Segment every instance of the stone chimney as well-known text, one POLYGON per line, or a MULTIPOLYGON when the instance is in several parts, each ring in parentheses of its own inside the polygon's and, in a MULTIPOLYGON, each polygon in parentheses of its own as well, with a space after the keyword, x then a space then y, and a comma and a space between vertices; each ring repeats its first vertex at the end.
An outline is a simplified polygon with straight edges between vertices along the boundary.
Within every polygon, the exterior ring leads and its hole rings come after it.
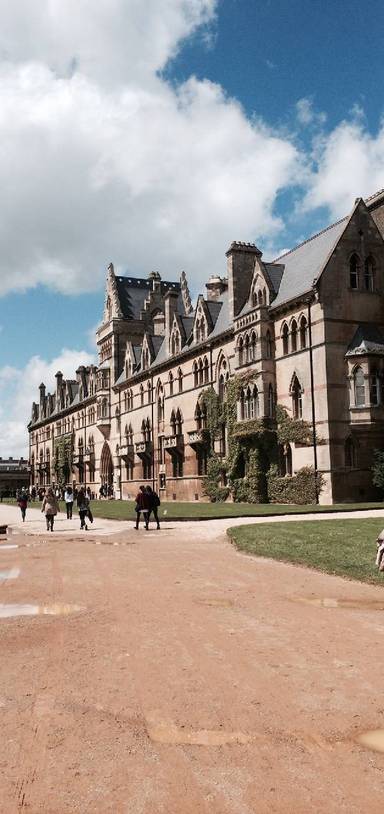
POLYGON ((230 317, 233 319, 238 315, 245 303, 248 297, 253 276, 256 258, 261 258, 262 254, 254 244, 238 242, 233 242, 226 253, 227 263, 230 317))
POLYGON ((227 290, 228 286, 228 282, 226 278, 222 278, 219 276, 212 275, 206 284, 207 294, 207 299, 210 301, 220 301, 223 292, 227 290))
POLYGON ((171 331, 171 327, 173 323, 173 318, 176 311, 178 302, 179 292, 171 289, 167 291, 164 297, 165 313, 165 334, 167 342, 169 343, 170 335, 171 331))

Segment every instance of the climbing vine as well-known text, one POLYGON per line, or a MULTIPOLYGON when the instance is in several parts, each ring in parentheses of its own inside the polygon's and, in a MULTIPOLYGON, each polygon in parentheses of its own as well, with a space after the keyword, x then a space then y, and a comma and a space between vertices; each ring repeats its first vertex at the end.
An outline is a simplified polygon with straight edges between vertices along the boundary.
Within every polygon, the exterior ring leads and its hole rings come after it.
MULTIPOLYGON (((226 401, 222 405, 218 396, 212 387, 204 391, 201 398, 206 407, 207 415, 207 428, 210 439, 210 457, 208 461, 207 474, 203 482, 203 492, 213 500, 225 500, 230 495, 234 501, 258 503, 267 502, 313 502, 323 486, 324 482, 322 476, 318 476, 315 483, 314 471, 309 467, 302 469, 295 475, 288 478, 278 476, 278 446, 290 443, 311 446, 313 442, 311 425, 304 420, 291 418, 283 406, 277 404, 274 418, 253 419, 237 421, 237 405, 242 389, 256 381, 254 371, 247 371, 232 378, 227 384, 226 401), (221 435, 223 423, 227 425, 228 450, 225 458, 218 457, 214 452, 214 441, 221 435)), ((323 442, 317 438, 318 444, 323 442)))
POLYGON ((64 484, 68 482, 72 471, 73 447, 72 434, 67 434, 56 439, 54 449, 55 462, 54 465, 57 481, 60 484, 64 484))

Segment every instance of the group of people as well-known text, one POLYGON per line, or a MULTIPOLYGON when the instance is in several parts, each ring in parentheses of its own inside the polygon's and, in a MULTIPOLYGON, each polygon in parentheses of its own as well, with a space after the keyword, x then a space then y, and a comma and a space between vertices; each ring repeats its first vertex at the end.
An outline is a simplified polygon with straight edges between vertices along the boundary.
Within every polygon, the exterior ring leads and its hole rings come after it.
POLYGON ((140 516, 142 513, 146 531, 149 529, 149 522, 151 514, 153 514, 156 524, 157 529, 160 529, 160 525, 158 515, 158 508, 160 505, 160 500, 158 494, 149 485, 147 486, 141 485, 136 498, 135 510, 136 512, 136 519, 135 530, 139 529, 140 516))
MULTIPOLYGON (((67 519, 72 519, 73 507, 75 500, 80 520, 80 529, 88 530, 87 519, 93 524, 93 516, 90 507, 91 494, 90 490, 82 487, 78 490, 73 490, 71 486, 67 486, 64 491, 63 496, 66 508, 67 519)), ((59 499, 60 495, 57 494, 53 487, 49 487, 42 496, 42 506, 41 511, 45 515, 47 531, 53 532, 54 520, 60 510, 59 499)), ((25 521, 27 508, 30 496, 24 489, 17 495, 17 502, 21 512, 23 522, 25 521)))
MULTIPOLYGON (((54 488, 50 487, 41 495, 42 505, 41 510, 46 519, 47 531, 53 531, 55 517, 60 510, 59 499, 64 498, 67 519, 72 519, 74 502, 76 503, 80 521, 80 529, 88 530, 87 519, 93 524, 93 518, 90 506, 91 496, 91 491, 82 487, 78 490, 74 490, 71 486, 66 486, 59 495, 54 488)), ((161 529, 158 514, 158 509, 160 505, 159 495, 149 486, 141 485, 136 498, 135 506, 136 518, 135 529, 139 530, 140 518, 142 514, 146 531, 149 529, 149 521, 152 514, 156 523, 156 528, 161 529)), ((23 522, 25 521, 28 502, 32 497, 27 491, 23 490, 17 495, 17 502, 21 512, 23 522)))

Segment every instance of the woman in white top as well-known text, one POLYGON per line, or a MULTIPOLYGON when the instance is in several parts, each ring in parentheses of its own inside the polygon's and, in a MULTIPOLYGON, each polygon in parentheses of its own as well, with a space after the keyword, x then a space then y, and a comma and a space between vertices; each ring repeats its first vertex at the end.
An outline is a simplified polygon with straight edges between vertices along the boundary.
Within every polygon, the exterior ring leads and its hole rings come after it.
POLYGON ((64 495, 64 500, 66 505, 67 519, 72 519, 72 515, 74 498, 72 487, 68 486, 67 485, 64 495))

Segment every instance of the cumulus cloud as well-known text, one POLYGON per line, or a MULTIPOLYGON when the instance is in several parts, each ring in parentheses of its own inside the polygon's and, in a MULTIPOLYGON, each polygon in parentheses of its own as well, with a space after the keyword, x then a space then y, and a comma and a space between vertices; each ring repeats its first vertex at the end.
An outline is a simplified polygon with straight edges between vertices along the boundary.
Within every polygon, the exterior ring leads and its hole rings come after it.
POLYGON ((84 350, 71 350, 63 349, 59 355, 50 360, 45 360, 38 356, 32 357, 23 369, 7 365, 0 369, 0 456, 7 457, 11 455, 16 457, 22 455, 28 456, 28 441, 26 427, 30 417, 32 401, 38 401, 39 395, 38 387, 41 382, 45 383, 48 391, 53 392, 55 385, 55 373, 60 369, 66 378, 73 378, 75 369, 81 364, 89 364, 95 361, 94 356, 84 350))
POLYGON ((312 99, 307 97, 302 97, 296 104, 296 114, 299 124, 303 126, 313 125, 322 126, 326 121, 327 117, 325 112, 316 111, 312 99))
POLYGON ((372 135, 365 127, 362 116, 353 117, 351 121, 344 121, 329 134, 321 137, 315 145, 314 164, 307 193, 304 200, 304 209, 308 211, 314 208, 323 206, 328 207, 332 217, 337 218, 346 214, 351 209, 356 196, 366 197, 384 187, 384 121, 376 135, 372 135))
POLYGON ((146 274, 154 267, 169 277, 186 268, 198 288, 208 273, 223 271, 226 246, 233 239, 271 238, 283 225, 273 211, 277 191, 298 181, 300 170, 297 150, 288 139, 277 136, 260 121, 249 121, 238 102, 228 97, 219 85, 192 77, 180 86, 167 83, 158 73, 174 55, 184 38, 214 18, 215 0, 167 0, 163 3, 120 0, 100 2, 20 2, 10 5, 0 0, 4 21, 0 33, 0 130, 1 141, 0 166, 2 210, 0 229, 3 263, 0 292, 44 283, 64 292, 86 291, 101 282, 105 265, 112 259, 119 271, 129 268, 131 273, 146 274))

